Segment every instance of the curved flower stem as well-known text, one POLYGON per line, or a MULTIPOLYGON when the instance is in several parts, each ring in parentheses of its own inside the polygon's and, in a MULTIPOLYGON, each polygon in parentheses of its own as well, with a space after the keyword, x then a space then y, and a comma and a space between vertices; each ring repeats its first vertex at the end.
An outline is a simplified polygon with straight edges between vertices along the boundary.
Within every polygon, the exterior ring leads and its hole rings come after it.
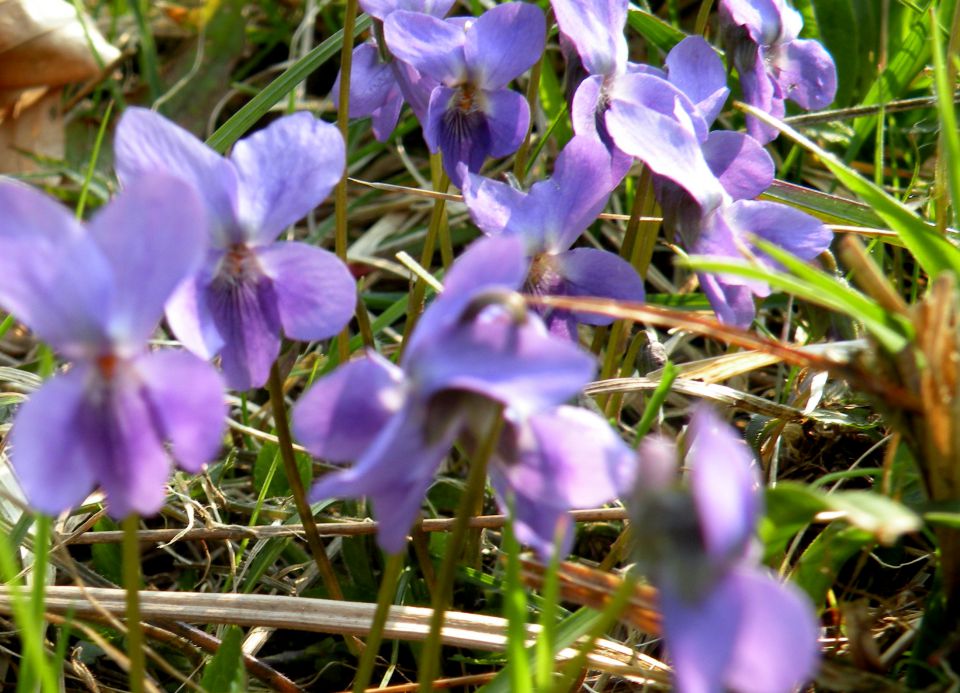
POLYGON ((499 439, 503 425, 502 408, 495 413, 490 429, 472 460, 465 490, 460 502, 454 526, 446 547, 432 604, 433 611, 430 624, 430 630, 422 650, 418 674, 419 692, 428 693, 433 690, 432 684, 438 673, 441 644, 441 634, 446 609, 452 597, 454 579, 467 531, 472 510, 485 491, 487 464, 499 439))
POLYGON ((527 159, 529 154, 531 137, 533 126, 533 119, 534 109, 537 103, 544 53, 532 67, 528 84, 526 96, 531 116, 525 137, 516 153, 513 174, 522 185, 526 175, 527 159))
POLYGON ((708 26, 709 18, 713 4, 713 0, 703 0, 696 19, 695 24, 694 34, 704 35, 708 26))
MULTIPOLYGON (((339 107, 337 115, 337 125, 346 145, 348 140, 350 79, 352 67, 352 56, 354 44, 354 30, 357 14, 357 0, 347 0, 344 20, 341 56, 341 79, 339 91, 339 107)), ((347 213, 348 209, 347 190, 347 167, 345 163, 343 176, 335 189, 335 250, 338 257, 345 262, 347 258, 347 213)), ((349 328, 345 327, 337 340, 339 363, 345 363, 349 357, 349 328)))
POLYGON ((382 637, 383 631, 396 590, 398 580, 404 564, 404 552, 388 555, 384 572, 378 592, 377 606, 365 648, 360 660, 357 673, 353 685, 353 693, 363 693, 369 684, 374 668, 382 637))
MULTIPOLYGON (((440 229, 443 222, 446 200, 442 198, 435 200, 420 260, 421 266, 428 270, 431 266, 440 229)), ((408 303, 406 323, 401 348, 401 353, 409 338, 421 313, 427 286, 425 281, 418 277, 415 283, 408 303)), ((450 181, 446 174, 442 172, 437 192, 446 193, 449 187, 450 181)), ((439 159, 439 155, 431 155, 433 167, 433 158, 439 159)))
POLYGON ((122 550, 122 578, 126 596, 127 651, 129 662, 129 684, 131 693, 141 693, 144 689, 145 667, 144 637, 141 623, 139 601, 139 591, 141 586, 140 551, 138 535, 139 517, 134 513, 127 516, 122 522, 123 539, 122 550))
MULTIPOLYGON (((275 362, 271 368, 268 384, 270 399, 273 411, 280 453, 287 477, 308 545, 326 589, 331 598, 340 600, 344 598, 335 572, 316 527, 297 466, 283 394, 283 386, 278 364, 275 362)), ((346 643, 352 654, 360 654, 356 639, 346 637, 346 643)))

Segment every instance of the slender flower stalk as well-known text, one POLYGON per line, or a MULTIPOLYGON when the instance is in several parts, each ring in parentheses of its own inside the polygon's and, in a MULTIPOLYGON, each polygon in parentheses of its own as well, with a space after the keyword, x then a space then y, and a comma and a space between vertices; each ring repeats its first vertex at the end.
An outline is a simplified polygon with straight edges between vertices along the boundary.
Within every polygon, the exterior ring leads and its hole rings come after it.
POLYGON ((343 594, 338 581, 315 524, 313 517, 297 467, 283 395, 282 381, 277 363, 272 366, 268 382, 268 388, 275 421, 280 452, 289 484, 311 553, 328 592, 333 599, 342 600, 343 594))
POLYGON ((353 693, 363 693, 367 688, 371 679, 377 656, 383 637, 383 632, 396 590, 399 577, 404 565, 404 552, 400 552, 388 555, 377 598, 377 605, 372 624, 359 664, 357 672, 353 685, 353 693))
POLYGON ((459 505, 456 521, 447 544, 438 580, 438 588, 432 601, 432 613, 429 633, 422 650, 418 673, 419 689, 420 693, 428 693, 433 690, 433 683, 439 671, 439 661, 441 645, 441 634, 446 609, 452 597, 455 574, 469 526, 469 520, 478 499, 482 497, 485 489, 487 466, 499 441, 504 422, 501 409, 495 413, 489 432, 471 461, 469 474, 464 492, 459 505))
POLYGON ((139 516, 133 512, 122 521, 123 540, 122 549, 122 575, 126 598, 127 651, 129 662, 129 683, 131 693, 141 693, 144 689, 145 665, 144 637, 141 623, 139 601, 139 592, 141 585, 140 556, 139 540, 137 534, 139 523, 139 516))
POLYGON ((533 117, 538 96, 543 62, 543 53, 531 69, 530 77, 528 83, 526 97, 531 116, 524 139, 516 153, 513 172, 515 177, 522 183, 526 176, 527 160, 529 153, 533 122, 533 117))
MULTIPOLYGON (((349 108, 351 74, 354 40, 354 29, 357 13, 357 0, 347 0, 343 31, 343 41, 341 53, 341 69, 338 99, 337 126, 346 144, 348 140, 349 108)), ((335 252, 342 262, 346 262, 348 233, 347 224, 348 203, 347 196, 347 162, 345 159, 343 174, 335 189, 335 252)), ((345 326, 337 341, 339 361, 343 363, 349 359, 349 327, 345 326)))

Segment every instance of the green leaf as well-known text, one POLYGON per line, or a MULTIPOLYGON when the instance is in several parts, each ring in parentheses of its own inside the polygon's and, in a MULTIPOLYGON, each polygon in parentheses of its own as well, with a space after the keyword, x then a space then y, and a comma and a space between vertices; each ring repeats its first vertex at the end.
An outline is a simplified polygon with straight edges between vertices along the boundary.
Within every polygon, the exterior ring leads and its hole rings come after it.
POLYGON ((883 220, 868 206, 859 202, 782 181, 776 180, 772 185, 760 198, 780 202, 807 212, 827 223, 838 223, 875 228, 883 226, 883 220))
MULTIPOLYGON (((343 39, 342 28, 294 63, 214 132, 207 141, 208 146, 221 153, 246 133, 257 121, 286 96, 301 82, 341 50, 343 39)), ((363 13, 355 23, 354 36, 359 35, 371 25, 371 18, 363 13)))
POLYGON ((833 155, 786 124, 748 105, 740 104, 741 108, 758 119, 776 128, 820 158, 822 162, 837 178, 839 182, 873 208, 889 227, 896 232, 927 274, 933 278, 945 270, 956 274, 960 273, 960 250, 903 204, 876 185, 862 177, 833 155))
POLYGON ((814 604, 821 609, 828 592, 840 571, 849 559, 864 548, 872 545, 876 542, 870 534, 856 527, 832 524, 817 536, 801 555, 792 578, 810 597, 814 604))
MULTIPOLYGON (((259 451, 253 467, 252 481, 254 489, 259 495, 265 484, 269 484, 264 497, 267 498, 287 496, 291 495, 290 486, 282 467, 278 467, 279 453, 278 445, 272 443, 266 443, 259 451)), ((309 487, 312 476, 312 461, 309 455, 302 453, 296 453, 295 456, 298 472, 305 487, 309 487)))
POLYGON ((958 130, 954 99, 954 89, 950 82, 949 72, 944 58, 941 34, 938 28, 936 13, 930 12, 932 46, 937 100, 937 108, 940 120, 940 129, 943 146, 944 167, 947 172, 951 202, 955 219, 960 205, 960 134, 958 130))
POLYGON ((241 693, 246 690, 246 679, 242 656, 243 631, 239 626, 227 626, 219 650, 205 667, 200 686, 209 693, 241 693))
POLYGON ((653 14, 641 9, 630 7, 628 13, 628 22, 631 27, 652 44, 664 52, 668 52, 679 42, 686 38, 686 34, 653 14))

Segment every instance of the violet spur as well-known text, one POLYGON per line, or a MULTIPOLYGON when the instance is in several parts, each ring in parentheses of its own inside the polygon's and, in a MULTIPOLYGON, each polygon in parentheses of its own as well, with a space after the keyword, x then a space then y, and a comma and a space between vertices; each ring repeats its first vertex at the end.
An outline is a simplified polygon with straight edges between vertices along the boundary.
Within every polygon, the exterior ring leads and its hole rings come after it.
POLYGON ((155 514, 165 500, 165 484, 175 462, 186 471, 197 472, 219 449, 226 416, 223 384, 214 367, 187 352, 174 350, 148 351, 147 344, 163 313, 163 307, 174 288, 199 267, 206 249, 203 208, 188 185, 167 176, 149 175, 126 189, 84 227, 62 206, 31 188, 5 181, 0 185, 0 303, 72 363, 70 369, 49 379, 19 408, 11 436, 13 466, 32 507, 53 515, 80 504, 98 484, 106 492, 108 513, 119 520, 132 513, 155 514))
POLYGON ((186 131, 156 113, 140 108, 129 108, 118 125, 115 146, 117 172, 125 185, 155 171, 189 182, 204 203, 208 214, 209 252, 196 274, 181 285, 166 307, 167 320, 178 339, 190 350, 207 359, 219 353, 228 386, 239 391, 264 385, 280 349, 281 333, 295 340, 319 340, 335 336, 354 314, 356 299, 355 283, 347 267, 332 253, 304 242, 277 242, 280 232, 306 215, 326 197, 344 173, 345 145, 337 129, 305 112, 283 117, 235 144, 229 159, 219 155, 186 131))

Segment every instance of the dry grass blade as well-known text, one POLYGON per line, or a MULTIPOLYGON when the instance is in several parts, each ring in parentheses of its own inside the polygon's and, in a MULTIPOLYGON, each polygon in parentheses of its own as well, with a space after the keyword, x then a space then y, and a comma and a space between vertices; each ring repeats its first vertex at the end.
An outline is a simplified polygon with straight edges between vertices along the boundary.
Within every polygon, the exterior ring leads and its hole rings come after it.
MULTIPOLYGON (((148 621, 166 622, 173 621, 201 624, 229 624, 241 626, 266 626, 290 630, 363 636, 367 634, 373 620, 376 604, 266 595, 220 594, 142 591, 140 595, 142 617, 148 621)), ((72 613, 75 617, 101 620, 103 609, 119 616, 124 612, 125 591, 118 589, 59 586, 47 588, 45 610, 55 614, 72 613), (98 602, 97 608, 84 595, 88 595, 98 602)), ((507 642, 507 622, 501 618, 448 610, 442 632, 444 645, 464 647, 488 651, 503 651, 507 642)), ((639 658, 633 649, 612 640, 599 640, 588 658, 591 668, 642 682, 663 679, 662 669, 658 671, 649 661, 639 658)), ((415 641, 425 640, 433 610, 421 607, 393 606, 384 629, 384 638, 415 641)), ((4 587, 0 592, 0 613, 11 614, 10 593, 4 587)), ((561 661, 577 656, 575 648, 566 648, 557 655, 561 661)), ((532 642, 539 630, 537 625, 529 625, 528 632, 532 642)))
POLYGON ((876 375, 865 370, 858 364, 839 354, 834 357, 809 352, 799 347, 763 337, 743 329, 722 323, 714 318, 699 314, 640 303, 597 298, 554 296, 525 296, 526 300, 532 304, 565 310, 587 312, 669 328, 674 328, 697 334, 740 347, 774 355, 787 364, 827 372, 849 380, 862 389, 890 401, 898 401, 903 409, 919 411, 922 405, 916 395, 895 383, 879 380, 876 375))

